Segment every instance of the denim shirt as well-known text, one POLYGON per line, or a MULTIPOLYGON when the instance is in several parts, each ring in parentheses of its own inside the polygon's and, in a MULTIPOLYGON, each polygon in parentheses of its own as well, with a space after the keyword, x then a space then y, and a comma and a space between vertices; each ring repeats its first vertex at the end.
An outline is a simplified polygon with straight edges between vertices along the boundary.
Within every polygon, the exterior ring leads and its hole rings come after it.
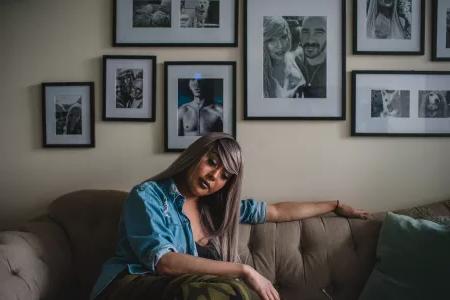
MULTIPOLYGON (((198 256, 189 219, 181 210, 186 199, 181 195, 172 179, 167 179, 160 181, 148 181, 135 186, 130 192, 122 210, 119 228, 118 239, 115 256, 105 262, 100 275, 91 293, 90 299, 94 299, 121 272, 126 269, 131 274, 156 274, 156 266, 160 258, 170 251, 198 256)), ((253 224, 264 223, 266 219, 266 203, 249 199, 240 201, 240 223, 253 224)))

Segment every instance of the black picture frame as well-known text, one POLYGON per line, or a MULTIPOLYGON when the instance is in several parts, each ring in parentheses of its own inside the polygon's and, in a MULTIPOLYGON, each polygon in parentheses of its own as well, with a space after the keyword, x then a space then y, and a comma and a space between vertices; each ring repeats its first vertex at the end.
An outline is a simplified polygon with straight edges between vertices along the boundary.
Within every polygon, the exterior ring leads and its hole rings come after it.
MULTIPOLYGON (((372 38, 367 38, 366 23, 362 19, 360 12, 368 5, 366 1, 377 1, 375 0, 353 0, 353 54, 358 55, 412 55, 424 55, 425 18, 425 0, 401 0, 404 1, 412 1, 411 11, 413 6, 420 9, 419 15, 416 16, 415 20, 421 23, 416 28, 415 34, 413 36, 412 27, 412 20, 409 24, 410 31, 409 34, 411 42, 405 42, 406 39, 399 41, 391 42, 396 39, 372 38), (416 37, 414 42, 412 37, 416 37), (366 35, 362 34, 365 30, 366 35), (386 45, 390 42, 390 46, 386 45), (360 5, 365 3, 365 6, 360 5), (362 40, 359 43, 358 40, 362 40)), ((413 18, 413 14, 411 12, 411 19, 413 18)))
POLYGON ((273 1, 269 0, 248 0, 244 4, 244 120, 333 120, 345 120, 346 116, 346 29, 346 0, 330 1, 305 0, 300 1, 292 0, 273 1), (264 79, 260 80, 264 75, 264 48, 259 45, 264 45, 264 35, 258 26, 262 24, 265 17, 281 16, 287 21, 291 22, 290 18, 297 18, 297 23, 309 17, 320 16, 326 20, 327 33, 325 75, 325 98, 317 99, 322 96, 277 98, 270 96, 266 97, 264 90, 264 79))
POLYGON ((95 147, 95 105, 94 82, 45 82, 41 84, 42 94, 42 111, 43 147, 48 148, 90 148, 95 147))
POLYGON ((156 56, 148 55, 104 55, 102 59, 103 65, 103 102, 102 117, 104 121, 127 121, 150 122, 155 122, 156 118, 156 84, 157 74, 156 70, 157 60, 156 56), (116 93, 123 94, 124 100, 118 99, 119 95, 116 93), (121 89, 117 86, 126 86, 128 81, 129 87, 121 89), (136 91, 140 91, 136 95, 136 91), (136 100, 137 96, 140 99, 136 100))
MULTIPOLYGON (((134 27, 136 9, 132 7, 137 0, 113 0, 113 33, 112 40, 115 47, 238 47, 238 33, 239 11, 240 0, 209 0, 216 3, 215 10, 219 9, 217 20, 217 28, 209 27, 181 27, 181 9, 184 0, 166 0, 171 1, 170 20, 170 26, 166 27, 134 27), (216 8, 217 4, 220 8, 216 8), (180 8, 178 13, 177 8, 180 8)), ((160 0, 147 0, 150 4, 160 0)))
MULTIPOLYGON (((181 152, 202 135, 214 131, 227 133, 236 138, 236 62, 232 61, 165 61, 164 66, 165 79, 164 82, 164 112, 165 116, 164 129, 164 152, 181 152), (202 113, 199 108, 197 120, 190 122, 186 122, 182 113, 187 116, 182 109, 186 108, 186 103, 191 102, 190 98, 186 96, 187 89, 192 89, 191 83, 196 85, 199 90, 207 90, 206 94, 211 95, 208 99, 215 99, 207 105, 203 104, 205 108, 215 108, 214 111, 220 111, 217 115, 219 118, 214 117, 216 124, 221 124, 218 126, 210 126, 213 130, 202 129, 200 125, 202 113), (189 128, 189 132, 185 132, 185 128, 189 128)), ((188 118, 187 121, 192 121, 192 118, 188 118)))
POLYGON ((450 0, 432 0, 432 11, 431 46, 431 61, 450 61, 450 0), (446 14, 440 13, 438 9, 446 9, 446 14), (442 28, 444 24, 446 25, 446 28, 442 28), (446 20, 442 19, 446 18, 446 20))
POLYGON ((351 136, 374 137, 450 137, 450 71, 392 71, 359 70, 352 72, 352 106, 351 136))

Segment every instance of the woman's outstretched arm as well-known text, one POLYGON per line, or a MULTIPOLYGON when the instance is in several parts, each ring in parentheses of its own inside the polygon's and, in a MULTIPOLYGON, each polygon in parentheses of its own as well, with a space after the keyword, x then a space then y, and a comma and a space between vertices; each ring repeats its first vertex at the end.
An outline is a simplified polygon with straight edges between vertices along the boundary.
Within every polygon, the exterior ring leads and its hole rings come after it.
POLYGON ((331 212, 334 212, 341 216, 367 219, 370 215, 368 212, 360 209, 355 209, 336 200, 332 201, 310 202, 281 202, 267 205, 267 211, 266 222, 284 222, 298 220, 315 216, 331 212))

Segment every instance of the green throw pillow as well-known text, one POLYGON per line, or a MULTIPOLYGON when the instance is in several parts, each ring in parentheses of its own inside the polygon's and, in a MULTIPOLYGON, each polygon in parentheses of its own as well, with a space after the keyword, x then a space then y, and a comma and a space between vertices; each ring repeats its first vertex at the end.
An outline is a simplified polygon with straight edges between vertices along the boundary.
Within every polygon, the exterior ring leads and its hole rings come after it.
POLYGON ((388 213, 384 221, 381 229, 376 252, 377 262, 373 271, 369 278, 359 300, 381 300, 444 299, 450 299, 450 226, 426 220, 418 219, 392 213, 388 213))

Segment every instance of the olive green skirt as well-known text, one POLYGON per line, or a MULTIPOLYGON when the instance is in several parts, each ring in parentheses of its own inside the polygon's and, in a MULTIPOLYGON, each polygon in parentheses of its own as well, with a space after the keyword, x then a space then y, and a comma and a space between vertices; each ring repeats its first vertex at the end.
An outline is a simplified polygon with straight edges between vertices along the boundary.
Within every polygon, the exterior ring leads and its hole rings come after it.
POLYGON ((242 280, 212 275, 200 275, 188 274, 176 277, 159 276, 149 275, 134 275, 123 272, 95 299, 98 300, 165 300, 259 300, 260 298, 242 280))

